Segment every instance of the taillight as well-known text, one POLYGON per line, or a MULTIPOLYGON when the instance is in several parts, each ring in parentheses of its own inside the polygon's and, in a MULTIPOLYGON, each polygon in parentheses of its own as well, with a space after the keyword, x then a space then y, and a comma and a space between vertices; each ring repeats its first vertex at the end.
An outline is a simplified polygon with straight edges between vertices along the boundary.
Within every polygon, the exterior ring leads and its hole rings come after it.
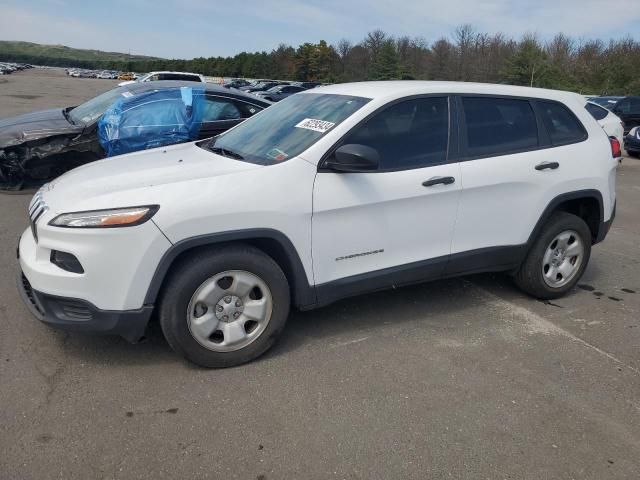
POLYGON ((611 146, 612 154, 613 158, 618 158, 622 157, 622 152, 620 143, 617 138, 616 138, 612 136, 610 138, 609 136, 611 146))

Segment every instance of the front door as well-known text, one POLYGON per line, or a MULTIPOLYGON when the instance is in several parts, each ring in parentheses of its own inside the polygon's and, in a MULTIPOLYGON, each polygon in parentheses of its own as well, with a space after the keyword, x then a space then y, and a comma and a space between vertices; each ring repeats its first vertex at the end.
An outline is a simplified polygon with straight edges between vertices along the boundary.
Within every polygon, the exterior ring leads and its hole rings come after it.
MULTIPOLYGON (((363 144, 375 149, 381 155, 378 171, 362 173, 341 173, 319 170, 314 187, 312 227, 314 274, 316 285, 337 285, 342 294, 387 287, 438 275, 443 269, 449 255, 460 191, 460 165, 449 161, 449 98, 429 96, 402 101, 377 112, 347 134, 339 144, 363 144)), ((319 288, 319 301, 323 302, 325 289, 319 288)))

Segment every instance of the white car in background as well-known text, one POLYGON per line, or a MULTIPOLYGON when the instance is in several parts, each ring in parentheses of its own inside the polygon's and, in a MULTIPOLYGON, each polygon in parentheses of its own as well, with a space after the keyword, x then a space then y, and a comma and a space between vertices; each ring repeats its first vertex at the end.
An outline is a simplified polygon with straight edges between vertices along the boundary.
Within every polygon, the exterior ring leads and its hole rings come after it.
POLYGON ((136 80, 122 82, 117 85, 122 86, 138 82, 138 83, 143 82, 167 80, 190 81, 206 83, 204 76, 196 73, 186 72, 160 71, 155 72, 151 72, 136 80))
POLYGON ((114 72, 105 70, 101 72, 96 75, 96 78, 101 79, 116 79, 118 75, 114 72))
POLYGON ((609 137, 615 137, 623 146, 623 139, 624 135, 623 124, 620 118, 612 112, 605 108, 589 100, 585 106, 585 107, 590 114, 594 117, 605 131, 609 137))

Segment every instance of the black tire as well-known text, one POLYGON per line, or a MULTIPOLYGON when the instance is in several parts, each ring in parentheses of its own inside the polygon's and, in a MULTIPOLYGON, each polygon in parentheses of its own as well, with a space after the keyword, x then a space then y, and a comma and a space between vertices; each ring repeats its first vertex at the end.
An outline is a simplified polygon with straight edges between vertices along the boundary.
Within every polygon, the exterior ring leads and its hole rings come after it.
POLYGON ((627 154, 632 157, 640 158, 640 152, 638 151, 627 151, 627 154))
POLYGON ((219 368, 235 366, 251 361, 266 352, 276 342, 284 327, 290 310, 290 294, 288 282, 282 270, 274 260, 261 251, 251 246, 242 244, 217 248, 209 250, 198 250, 183 259, 173 268, 164 285, 159 304, 159 320, 164 336, 173 350, 195 364, 209 368, 219 368), (201 345, 191 334, 187 317, 188 307, 192 296, 203 283, 215 275, 230 270, 243 270, 257 276, 266 283, 271 294, 272 300, 271 316, 265 329, 252 343, 238 350, 227 352, 212 351, 201 345))
POLYGON ((580 217, 566 212, 556 212, 550 218, 542 229, 514 277, 515 283, 525 292, 534 297, 545 300, 555 299, 562 296, 572 289, 581 278, 588 263, 590 257, 592 237, 589 227, 580 217), (546 283, 543 277, 543 260, 545 252, 556 236, 567 230, 571 230, 577 232, 584 246, 584 253, 582 261, 577 272, 569 282, 559 288, 553 288, 546 283))

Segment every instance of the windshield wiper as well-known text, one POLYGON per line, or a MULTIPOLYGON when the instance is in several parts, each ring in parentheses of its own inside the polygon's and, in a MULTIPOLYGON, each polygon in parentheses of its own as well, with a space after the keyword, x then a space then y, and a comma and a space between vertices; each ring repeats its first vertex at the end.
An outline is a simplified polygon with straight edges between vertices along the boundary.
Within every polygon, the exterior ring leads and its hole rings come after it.
POLYGON ((72 107, 67 107, 62 110, 63 115, 66 120, 70 123, 74 125, 75 125, 75 123, 71 118, 69 112, 74 108, 72 107))
POLYGON ((230 158, 241 160, 245 160, 243 156, 231 150, 225 148, 213 146, 209 148, 211 152, 230 158))

